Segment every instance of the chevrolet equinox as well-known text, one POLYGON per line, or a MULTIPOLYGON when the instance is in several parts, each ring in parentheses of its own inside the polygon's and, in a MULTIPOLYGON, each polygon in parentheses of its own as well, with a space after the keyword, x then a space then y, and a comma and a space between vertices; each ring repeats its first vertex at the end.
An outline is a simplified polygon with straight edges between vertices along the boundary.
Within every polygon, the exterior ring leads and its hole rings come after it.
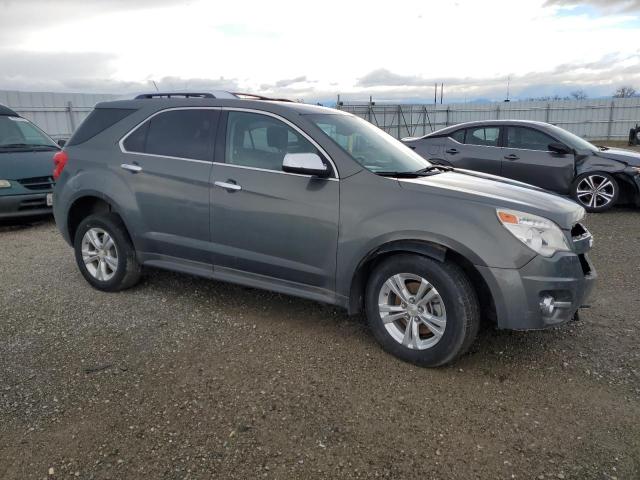
POLYGON ((140 279, 142 266, 156 267, 288 294, 344 307, 352 315, 364 310, 373 335, 386 351, 421 366, 441 366, 460 356, 473 342, 482 318, 489 318, 501 329, 537 329, 559 325, 572 319, 592 288, 596 275, 587 254, 593 239, 581 222, 586 211, 573 201, 520 182, 486 174, 432 164, 378 128, 357 117, 332 109, 248 95, 219 92, 152 94, 97 105, 61 152, 54 156, 54 213, 59 230, 74 250, 79 271, 94 288, 113 292, 133 286, 140 279))

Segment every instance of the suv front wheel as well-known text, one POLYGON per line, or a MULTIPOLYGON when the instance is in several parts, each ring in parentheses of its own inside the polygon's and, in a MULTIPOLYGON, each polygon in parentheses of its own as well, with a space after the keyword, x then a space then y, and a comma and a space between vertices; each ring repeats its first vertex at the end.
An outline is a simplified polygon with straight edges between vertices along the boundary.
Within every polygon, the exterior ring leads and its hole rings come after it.
POLYGON ((116 291, 125 289, 134 285, 139 281, 141 274, 141 268, 136 258, 135 251, 124 226, 119 217, 114 214, 95 214, 87 217, 81 222, 76 231, 74 241, 75 258, 78 266, 83 276, 94 288, 105 291, 116 291))
POLYGON ((480 321, 479 306, 476 293, 464 271, 454 264, 446 262, 440 262, 419 255, 401 254, 386 259, 374 270, 368 281, 365 302, 368 323, 376 339, 386 351, 406 361, 422 366, 435 367, 449 363, 464 353, 475 339, 480 321))

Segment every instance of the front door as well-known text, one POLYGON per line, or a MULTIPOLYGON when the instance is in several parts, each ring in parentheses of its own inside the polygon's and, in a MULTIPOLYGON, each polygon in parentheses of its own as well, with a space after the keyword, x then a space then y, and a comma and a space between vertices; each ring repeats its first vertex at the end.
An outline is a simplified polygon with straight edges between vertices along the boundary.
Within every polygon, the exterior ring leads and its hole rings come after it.
POLYGON ((570 187, 574 177, 574 154, 561 154, 550 151, 548 147, 550 143, 557 143, 558 141, 541 131, 533 128, 516 126, 507 126, 505 130, 505 136, 502 165, 502 176, 524 182, 562 194, 569 194, 570 187))
POLYGON ((210 265, 209 194, 209 177, 212 169, 213 143, 220 111, 211 109, 174 109, 154 115, 125 138, 122 143, 124 151, 117 169, 120 175, 134 193, 137 204, 129 206, 136 212, 135 239, 137 248, 144 254, 161 255, 210 265))
POLYGON ((301 131, 279 118, 264 113, 241 111, 227 111, 217 139, 225 147, 218 147, 216 159, 212 172, 212 231, 214 271, 218 274, 251 275, 254 282, 261 278, 266 281, 291 282, 294 287, 304 286, 329 292, 334 290, 339 214, 339 184, 334 171, 331 179, 282 172, 282 162, 286 153, 320 153, 316 147, 301 131))

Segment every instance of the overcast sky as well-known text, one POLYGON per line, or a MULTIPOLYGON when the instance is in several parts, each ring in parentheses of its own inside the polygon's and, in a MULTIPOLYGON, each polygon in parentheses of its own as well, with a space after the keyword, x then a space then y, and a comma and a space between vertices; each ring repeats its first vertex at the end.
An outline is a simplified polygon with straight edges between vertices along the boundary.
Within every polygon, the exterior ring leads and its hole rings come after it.
POLYGON ((433 82, 445 82, 445 100, 504 99, 509 76, 513 98, 561 94, 583 87, 592 97, 610 95, 619 85, 630 84, 640 90, 640 0, 592 0, 578 3, 570 0, 465 0, 305 1, 119 0, 0 0, 0 89, 118 93, 128 93, 153 90, 152 80, 162 89, 226 90, 245 91, 315 101, 333 100, 338 92, 347 100, 383 99, 427 100, 433 97, 433 82))

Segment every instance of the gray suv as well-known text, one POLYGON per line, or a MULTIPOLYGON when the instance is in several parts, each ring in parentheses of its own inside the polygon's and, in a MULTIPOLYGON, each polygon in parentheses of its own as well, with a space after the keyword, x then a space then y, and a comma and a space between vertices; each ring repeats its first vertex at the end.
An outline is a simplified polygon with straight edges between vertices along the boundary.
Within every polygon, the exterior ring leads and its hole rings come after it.
POLYGON ((73 248, 80 272, 93 287, 110 292, 131 287, 139 280, 142 266, 157 267, 284 293, 344 307, 352 315, 364 310, 374 336, 387 351, 403 359, 426 367, 447 364, 462 354, 473 343, 482 317, 494 320, 503 329, 538 329, 557 325, 572 319, 592 288, 596 275, 587 255, 593 237, 580 223, 585 213, 578 204, 529 185, 481 173, 433 165, 406 146, 360 118, 331 108, 225 93, 151 94, 134 99, 98 104, 56 159, 54 213, 59 230, 73 248))

